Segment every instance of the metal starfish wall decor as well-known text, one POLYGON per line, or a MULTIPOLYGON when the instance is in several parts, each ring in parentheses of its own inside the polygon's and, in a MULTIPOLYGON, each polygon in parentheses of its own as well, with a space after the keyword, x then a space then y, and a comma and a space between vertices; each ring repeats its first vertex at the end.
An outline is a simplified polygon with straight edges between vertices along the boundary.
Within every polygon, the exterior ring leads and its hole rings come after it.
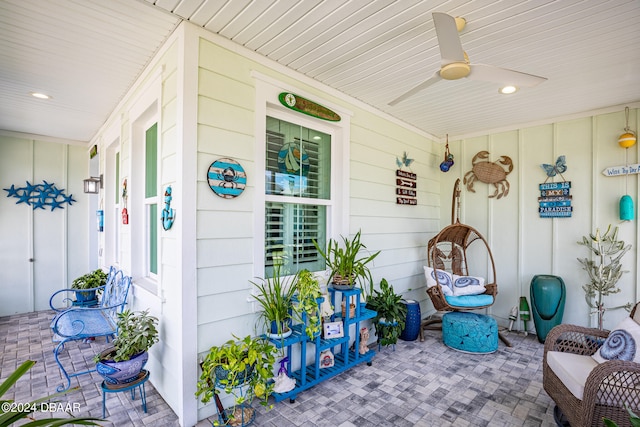
POLYGON ((63 203, 71 204, 76 201, 71 194, 68 195, 64 194, 64 189, 59 189, 53 184, 43 180, 42 184, 32 184, 26 180, 26 186, 18 188, 13 185, 9 188, 3 189, 8 192, 7 197, 14 197, 18 199, 17 204, 24 203, 27 205, 32 206, 33 210, 37 209, 41 209, 45 210, 45 207, 51 207, 51 212, 57 208, 64 209, 63 203))

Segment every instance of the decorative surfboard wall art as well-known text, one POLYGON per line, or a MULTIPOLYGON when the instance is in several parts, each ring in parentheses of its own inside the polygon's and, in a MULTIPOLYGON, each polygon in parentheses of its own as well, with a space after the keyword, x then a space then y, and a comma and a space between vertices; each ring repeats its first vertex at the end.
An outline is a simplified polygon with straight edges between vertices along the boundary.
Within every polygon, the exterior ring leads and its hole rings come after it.
POLYGON ((404 166, 409 167, 413 163, 414 159, 409 159, 405 151, 402 158, 396 158, 396 163, 399 169, 396 170, 396 186, 397 184, 396 193, 396 204, 405 205, 417 205, 417 193, 416 189, 417 185, 417 175, 412 172, 401 170, 404 166))
POLYGON ((211 164, 207 174, 208 184, 215 194, 223 198, 230 199, 239 196, 245 189, 247 177, 243 167, 235 160, 228 158, 222 158, 215 161, 211 164))
POLYGON ((289 92, 283 92, 278 95, 280 103, 286 107, 298 112, 317 118, 330 121, 340 121, 341 117, 333 111, 319 104, 289 92))
POLYGON ((64 209, 63 203, 71 204, 76 201, 71 194, 67 195, 64 194, 64 189, 57 188, 54 183, 49 183, 43 180, 41 184, 32 184, 26 180, 26 186, 17 188, 13 185, 9 188, 3 189, 8 192, 7 197, 13 197, 18 199, 16 204, 24 203, 29 206, 32 206, 32 210, 41 209, 45 210, 49 207, 52 212, 57 208, 64 209))
POLYGON ((564 155, 557 157, 555 164, 542 164, 541 168, 546 172, 547 178, 544 183, 539 184, 540 196, 538 197, 539 205, 539 214, 541 218, 566 217, 571 217, 572 213, 572 195, 570 194, 571 182, 566 180, 562 174, 567 171, 566 159, 564 155), (561 182, 548 182, 549 179, 553 179, 559 175, 563 181, 561 182))

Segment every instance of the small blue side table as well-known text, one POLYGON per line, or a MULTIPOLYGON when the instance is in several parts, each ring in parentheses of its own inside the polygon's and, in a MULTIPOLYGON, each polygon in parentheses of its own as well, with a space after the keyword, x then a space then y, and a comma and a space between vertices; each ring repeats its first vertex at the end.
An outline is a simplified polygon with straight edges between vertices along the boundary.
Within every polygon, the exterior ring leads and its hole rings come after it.
POLYGON ((144 412, 147 413, 145 382, 149 379, 150 373, 146 370, 142 370, 138 378, 130 383, 124 384, 110 384, 105 381, 102 382, 101 386, 103 393, 103 409, 102 418, 106 418, 105 414, 106 406, 106 397, 107 393, 114 393, 128 391, 130 390, 132 400, 135 400, 135 395, 136 389, 138 387, 144 412))

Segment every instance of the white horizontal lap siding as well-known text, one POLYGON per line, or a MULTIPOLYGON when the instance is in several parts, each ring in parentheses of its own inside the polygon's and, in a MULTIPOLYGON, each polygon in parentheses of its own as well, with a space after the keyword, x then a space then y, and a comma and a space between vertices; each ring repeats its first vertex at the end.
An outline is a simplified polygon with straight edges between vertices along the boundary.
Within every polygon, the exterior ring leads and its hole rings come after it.
POLYGON ((197 212, 196 216, 198 285, 198 352, 205 352, 210 347, 232 339, 232 333, 241 336, 255 334, 253 306, 246 300, 250 291, 253 267, 254 238, 253 234, 254 214, 253 200, 255 169, 255 135, 254 126, 255 90, 249 76, 249 61, 208 41, 200 39, 200 67, 198 71, 198 105, 197 212), (209 186, 207 180, 208 169, 212 163, 221 158, 235 159, 243 168, 247 176, 247 185, 242 194, 232 199, 224 199, 215 194, 209 186))
POLYGON ((429 140, 397 125, 357 110, 352 119, 350 156, 350 234, 362 229, 362 241, 371 252, 381 251, 371 267, 376 288, 382 278, 386 278, 394 287, 395 291, 407 298, 422 301, 426 310, 428 305, 422 268, 426 261, 425 247, 427 242, 438 230, 440 187, 438 174, 433 171, 437 147, 429 140), (410 171, 416 174, 417 206, 405 206, 396 204, 396 158, 402 158, 404 152, 414 160, 410 167, 403 166, 403 170, 410 171))

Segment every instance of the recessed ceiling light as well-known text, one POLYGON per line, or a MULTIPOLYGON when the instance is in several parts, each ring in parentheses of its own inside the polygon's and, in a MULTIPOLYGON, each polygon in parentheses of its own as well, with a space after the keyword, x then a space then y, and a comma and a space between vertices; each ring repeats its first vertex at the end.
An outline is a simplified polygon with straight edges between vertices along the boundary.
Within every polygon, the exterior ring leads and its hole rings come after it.
POLYGON ((315 140, 321 140, 321 137, 317 135, 312 138, 315 140))
POLYGON ((499 89, 499 93, 504 94, 510 94, 514 93, 519 89, 515 86, 507 85, 509 86, 505 86, 499 89))
POLYGON ((52 97, 46 94, 38 92, 30 92, 30 95, 36 98, 41 99, 51 99, 52 97))

